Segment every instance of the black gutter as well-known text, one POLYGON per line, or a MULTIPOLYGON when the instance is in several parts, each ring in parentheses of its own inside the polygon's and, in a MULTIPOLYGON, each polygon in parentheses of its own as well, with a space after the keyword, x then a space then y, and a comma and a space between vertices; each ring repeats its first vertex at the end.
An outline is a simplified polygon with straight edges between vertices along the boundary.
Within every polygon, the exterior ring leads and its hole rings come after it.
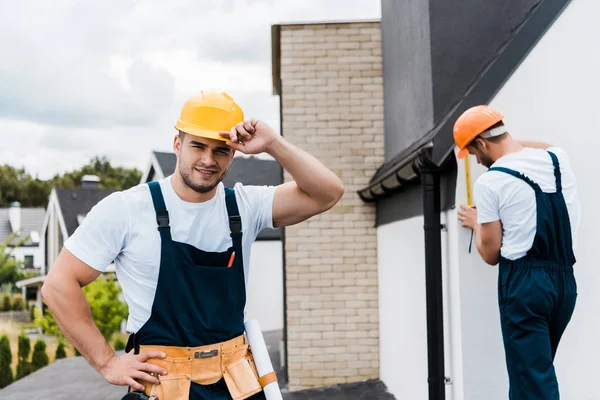
POLYGON ((442 266, 441 244, 440 197, 440 169, 431 163, 429 157, 425 152, 421 152, 420 157, 423 163, 421 170, 421 179, 423 190, 423 200, 424 222, 426 289, 427 331, 429 400, 445 400, 444 345, 442 266))

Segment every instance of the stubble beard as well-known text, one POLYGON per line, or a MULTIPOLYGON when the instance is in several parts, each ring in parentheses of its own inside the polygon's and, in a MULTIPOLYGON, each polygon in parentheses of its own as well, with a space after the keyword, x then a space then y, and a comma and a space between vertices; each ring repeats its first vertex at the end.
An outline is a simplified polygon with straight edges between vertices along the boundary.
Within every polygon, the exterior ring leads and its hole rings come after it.
POLYGON ((227 171, 227 170, 220 174, 213 184, 207 185, 200 184, 196 183, 192 180, 190 170, 193 168, 184 168, 183 166, 179 166, 179 171, 185 184, 193 190, 197 192, 202 194, 207 193, 213 190, 223 179, 227 171))

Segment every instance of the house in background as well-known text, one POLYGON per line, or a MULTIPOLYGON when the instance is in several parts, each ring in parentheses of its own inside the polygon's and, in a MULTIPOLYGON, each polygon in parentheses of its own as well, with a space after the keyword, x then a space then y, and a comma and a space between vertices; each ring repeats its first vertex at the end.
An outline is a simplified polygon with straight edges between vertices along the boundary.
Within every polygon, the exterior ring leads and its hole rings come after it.
POLYGON ((45 211, 43 208, 35 208, 21 207, 20 202, 12 202, 9 208, 0 208, 0 243, 4 243, 14 234, 14 236, 6 251, 10 251, 15 260, 23 262, 23 268, 28 272, 32 272, 39 271, 43 265, 43 251, 41 247, 41 233, 43 228, 43 224, 45 211), (29 238, 17 248, 14 247, 27 236, 29 238))
MULTIPOLYGON (((24 296, 30 301, 34 301, 36 306, 41 309, 42 305, 41 290, 46 274, 58 256, 67 238, 72 235, 94 205, 114 191, 114 190, 99 188, 100 181, 97 176, 86 175, 82 177, 81 187, 75 188, 53 188, 50 194, 47 208, 43 214, 43 223, 41 229, 40 258, 40 275, 17 282, 17 287, 21 288, 24 296)), ((114 271, 114 266, 109 267, 108 272, 114 271)))

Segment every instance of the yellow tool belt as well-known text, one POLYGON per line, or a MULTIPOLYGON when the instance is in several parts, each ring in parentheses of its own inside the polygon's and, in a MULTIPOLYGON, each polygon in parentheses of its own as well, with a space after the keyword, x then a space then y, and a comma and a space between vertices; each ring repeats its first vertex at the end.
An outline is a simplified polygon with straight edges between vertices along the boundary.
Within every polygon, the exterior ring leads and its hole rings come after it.
POLYGON ((140 345, 140 353, 151 350, 162 351, 167 355, 164 359, 150 359, 146 362, 162 367, 167 370, 167 375, 157 377, 161 380, 159 385, 141 381, 145 388, 145 393, 149 396, 155 396, 160 400, 188 400, 191 382, 203 385, 213 384, 224 378, 231 396, 235 400, 245 399, 259 392, 267 385, 277 380, 273 372, 259 378, 249 344, 245 344, 244 335, 235 338, 225 342, 197 347, 184 347, 140 345))

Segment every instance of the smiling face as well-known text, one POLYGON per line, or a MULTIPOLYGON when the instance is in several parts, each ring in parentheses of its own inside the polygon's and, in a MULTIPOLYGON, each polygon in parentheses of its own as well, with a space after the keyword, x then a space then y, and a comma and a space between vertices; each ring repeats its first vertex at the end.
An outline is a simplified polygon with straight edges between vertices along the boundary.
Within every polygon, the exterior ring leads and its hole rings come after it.
POLYGON ((214 189, 222 180, 226 174, 233 158, 234 151, 230 148, 222 141, 195 136, 183 133, 181 133, 175 139, 174 148, 175 152, 178 157, 178 170, 185 184, 198 193, 207 193, 214 189))

